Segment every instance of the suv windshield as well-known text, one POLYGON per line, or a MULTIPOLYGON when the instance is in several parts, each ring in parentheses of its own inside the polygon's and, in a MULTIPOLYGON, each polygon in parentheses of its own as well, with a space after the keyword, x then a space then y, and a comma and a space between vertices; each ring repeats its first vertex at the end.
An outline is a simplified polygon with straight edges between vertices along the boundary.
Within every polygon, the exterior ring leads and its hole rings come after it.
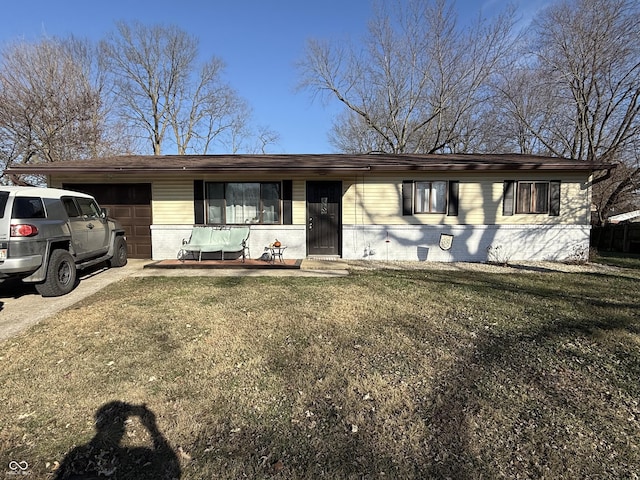
POLYGON ((0 191, 0 218, 4 218, 4 214, 6 206, 9 193, 5 191, 0 191))

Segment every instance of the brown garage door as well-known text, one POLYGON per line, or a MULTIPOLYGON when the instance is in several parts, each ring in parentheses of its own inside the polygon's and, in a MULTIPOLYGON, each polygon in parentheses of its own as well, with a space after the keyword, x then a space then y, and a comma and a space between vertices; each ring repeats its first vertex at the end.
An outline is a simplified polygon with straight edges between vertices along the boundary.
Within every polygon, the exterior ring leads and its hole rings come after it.
POLYGON ((132 184, 77 184, 63 184, 63 188, 89 194, 95 197, 101 207, 108 209, 110 216, 118 220, 126 231, 129 258, 151 258, 152 254, 151 245, 151 184, 142 183, 132 184))

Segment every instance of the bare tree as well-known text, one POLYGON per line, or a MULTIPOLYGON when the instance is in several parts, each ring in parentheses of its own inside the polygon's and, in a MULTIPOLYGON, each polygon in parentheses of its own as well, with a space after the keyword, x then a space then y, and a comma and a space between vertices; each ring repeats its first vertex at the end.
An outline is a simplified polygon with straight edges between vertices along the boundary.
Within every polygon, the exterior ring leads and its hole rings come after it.
MULTIPOLYGON (((102 80, 96 67, 95 57, 91 45, 86 42, 71 38, 64 40, 46 38, 36 43, 18 42, 7 46, 1 51, 0 76, 0 153, 3 170, 8 163, 35 163, 95 157, 118 148, 108 140, 107 132, 108 116, 102 100, 102 80)), ((14 182, 22 183, 39 180, 13 178, 14 182)))
POLYGON ((269 147, 275 145, 279 142, 280 138, 279 134, 268 127, 264 126, 254 127, 242 120, 251 115, 248 105, 244 104, 238 106, 237 117, 231 117, 231 122, 237 122, 230 130, 230 134, 226 136, 223 145, 228 152, 233 153, 245 152, 251 154, 266 153, 269 147))
POLYGON ((342 151, 379 150, 392 153, 455 151, 469 142, 463 136, 476 133, 475 125, 480 120, 479 111, 488 94, 487 83, 512 43, 513 10, 508 10, 491 23, 479 19, 468 29, 459 28, 453 7, 445 0, 411 0, 407 2, 386 3, 378 8, 364 43, 364 48, 314 40, 308 42, 305 57, 300 64, 301 80, 300 86, 328 98, 335 98, 347 106, 347 113, 337 119, 330 140, 342 151))
MULTIPOLYGON (((636 158, 636 162, 632 164, 626 163, 619 163, 616 168, 612 171, 611 178, 595 185, 593 189, 593 202, 596 208, 596 213, 607 212, 607 215, 614 215, 630 211, 637 210, 640 206, 640 158, 636 158)), ((605 217, 603 214, 598 220, 598 224, 604 223, 605 217)), ((638 154, 640 157, 640 149, 638 154)))
POLYGON ((258 126, 254 128, 252 127, 244 131, 239 136, 234 138, 238 143, 231 143, 229 150, 234 153, 242 151, 251 154, 266 154, 270 148, 278 144, 280 140, 280 134, 266 126, 258 126))
POLYGON ((198 62, 199 41, 176 26, 146 26, 137 22, 130 24, 119 22, 116 29, 101 45, 109 69, 114 76, 115 98, 120 105, 120 113, 128 124, 136 128, 150 145, 153 154, 161 154, 163 147, 168 143, 175 147, 178 154, 193 153, 206 154, 216 144, 226 146, 245 131, 250 118, 250 108, 223 79, 224 62, 215 56, 200 66, 198 62))
POLYGON ((493 127, 491 131, 493 135, 494 147, 492 151, 527 154, 539 154, 550 155, 554 154, 545 145, 550 136, 548 129, 551 119, 555 114, 557 100, 546 84, 541 78, 542 74, 525 63, 524 67, 517 59, 516 53, 510 66, 505 68, 498 79, 493 85, 497 93, 491 100, 492 109, 485 125, 493 127))
POLYGON ((279 133, 267 126, 262 125, 257 127, 257 133, 255 145, 253 152, 257 153, 267 153, 268 148, 278 144, 281 138, 279 133))
POLYGON ((533 36, 535 61, 532 65, 540 87, 548 94, 544 106, 550 113, 543 122, 529 123, 532 133, 555 155, 591 161, 610 161, 620 155, 638 133, 640 106, 640 45, 638 41, 640 27, 638 2, 631 0, 565 0, 546 9, 534 23, 533 36))
POLYGON ((636 144, 640 129, 640 10, 637 0, 562 0, 544 10, 536 19, 530 33, 530 50, 522 55, 523 61, 513 63, 514 68, 502 81, 500 86, 503 115, 501 124, 506 132, 511 127, 517 128, 522 149, 532 153, 541 153, 578 159, 596 163, 601 162, 618 163, 622 165, 609 181, 613 185, 602 185, 594 190, 594 199, 599 208, 599 217, 602 222, 615 204, 639 186, 640 178, 636 144))

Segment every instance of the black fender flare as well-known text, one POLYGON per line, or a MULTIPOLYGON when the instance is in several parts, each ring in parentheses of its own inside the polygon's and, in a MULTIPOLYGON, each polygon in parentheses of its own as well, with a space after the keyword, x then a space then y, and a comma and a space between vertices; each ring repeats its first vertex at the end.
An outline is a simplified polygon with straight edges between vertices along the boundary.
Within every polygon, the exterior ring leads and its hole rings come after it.
POLYGON ((43 254, 42 262, 40 267, 30 275, 27 277, 23 278, 23 282, 32 283, 36 283, 43 282, 46 278, 47 271, 51 252, 55 249, 59 248, 68 251, 75 259, 75 254, 72 250, 70 237, 60 237, 52 239, 48 239, 43 254))

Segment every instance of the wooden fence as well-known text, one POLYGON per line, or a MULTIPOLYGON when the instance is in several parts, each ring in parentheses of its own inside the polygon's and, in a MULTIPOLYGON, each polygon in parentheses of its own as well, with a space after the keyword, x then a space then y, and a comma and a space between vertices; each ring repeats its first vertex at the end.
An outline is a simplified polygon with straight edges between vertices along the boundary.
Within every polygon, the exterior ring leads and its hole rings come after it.
POLYGON ((627 253, 640 253, 640 223, 622 223, 620 224, 609 224, 602 227, 593 227, 591 231, 591 246, 603 251, 613 251, 627 253))

